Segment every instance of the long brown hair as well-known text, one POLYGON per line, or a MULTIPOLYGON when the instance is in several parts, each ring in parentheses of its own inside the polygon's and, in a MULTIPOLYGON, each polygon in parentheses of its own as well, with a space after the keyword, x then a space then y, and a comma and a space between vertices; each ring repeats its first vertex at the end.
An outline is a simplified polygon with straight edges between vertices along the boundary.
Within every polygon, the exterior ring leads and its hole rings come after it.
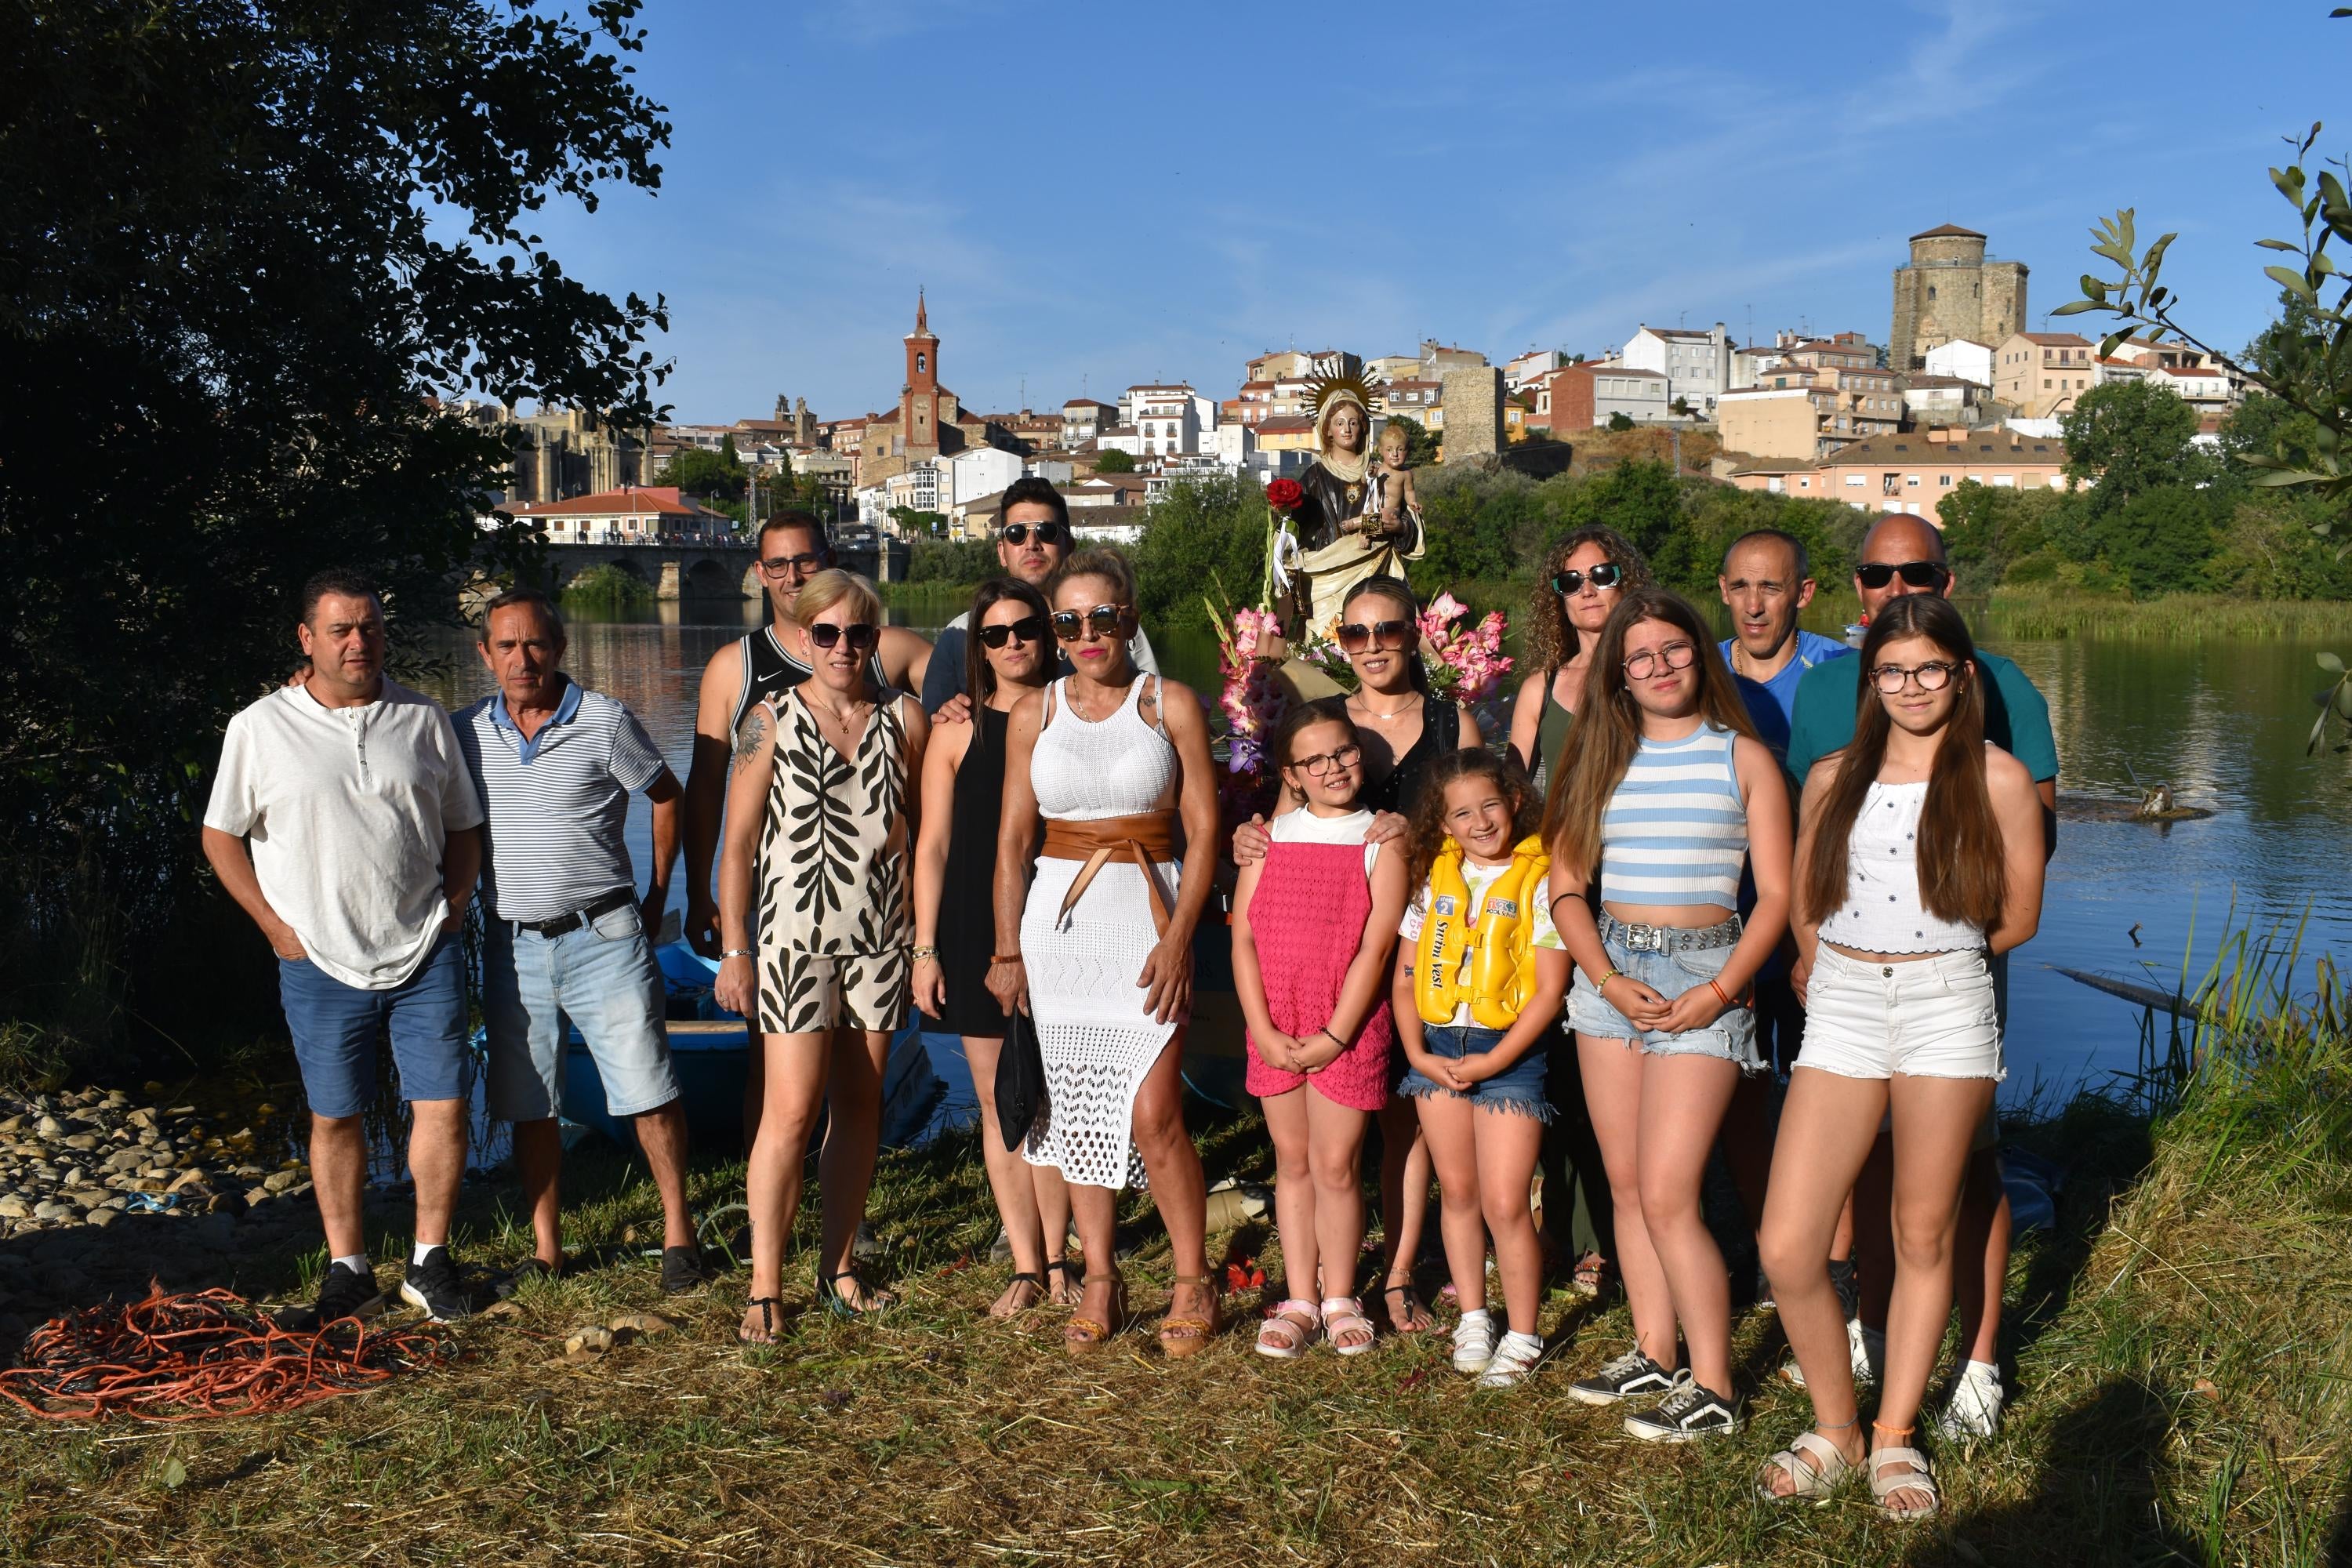
POLYGON ((1653 584, 1651 570, 1640 551, 1614 529, 1599 525, 1580 527, 1563 537, 1549 550, 1530 598, 1525 668, 1530 670, 1553 670, 1575 658, 1581 635, 1568 622, 1560 595, 1551 588, 1551 580, 1571 555, 1586 544, 1599 544, 1610 563, 1621 568, 1621 584, 1626 592, 1653 584))
POLYGON ((1706 723, 1754 739, 1758 733, 1708 629, 1696 610, 1681 596, 1660 587, 1646 586, 1627 591, 1600 634, 1563 762, 1553 770, 1540 828, 1553 860, 1591 879, 1600 864, 1602 816, 1641 744, 1642 712, 1628 686, 1623 666, 1625 638, 1634 626, 1653 620, 1665 623, 1688 638, 1696 650, 1691 668, 1697 684, 1697 710, 1706 723))
POLYGON ((1821 921, 1846 901, 1849 889, 1849 841, 1855 820, 1881 768, 1892 723, 1869 676, 1886 643, 1916 637, 1931 642, 1960 667, 1961 689, 1933 757, 1920 821, 1916 858, 1921 900, 1928 911, 1942 919, 1990 929, 1998 923, 2006 900, 2004 846, 1986 783, 1983 677, 1965 620, 1946 598, 1921 593, 1891 600, 1874 616, 1859 655, 1861 673, 1853 738, 1839 755, 1839 767, 1815 824, 1812 858, 1802 872, 1800 907, 1805 918, 1821 921))
POLYGON ((1537 830, 1538 806, 1530 782, 1515 759, 1503 758, 1480 747, 1453 751, 1430 763, 1410 818, 1409 888, 1416 893, 1423 888, 1445 837, 1446 793, 1451 783, 1465 778, 1490 778, 1512 812, 1511 843, 1515 844, 1537 830))

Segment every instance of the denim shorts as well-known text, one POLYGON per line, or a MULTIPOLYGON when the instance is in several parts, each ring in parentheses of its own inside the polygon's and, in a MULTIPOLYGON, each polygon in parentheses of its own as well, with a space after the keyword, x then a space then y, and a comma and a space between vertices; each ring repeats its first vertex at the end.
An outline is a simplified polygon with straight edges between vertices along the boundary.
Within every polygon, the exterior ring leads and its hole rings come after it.
POLYGON ((467 1099, 472 1087, 462 951, 455 937, 444 936, 419 969, 400 985, 378 991, 352 986, 333 978, 308 960, 279 959, 281 998, 310 1110, 330 1120, 359 1115, 373 1102, 377 1087, 377 1040, 388 1032, 402 1100, 413 1102, 467 1099))
POLYGON ((664 986, 636 905, 632 902, 553 938, 494 919, 488 921, 484 957, 484 1010, 488 1049, 488 1108, 494 1119, 534 1122, 562 1114, 567 1020, 579 1028, 603 1084, 606 1113, 616 1118, 633 1116, 669 1104, 680 1092, 664 1024, 664 986))
MULTIPOLYGON (((1746 1005, 1727 1009, 1707 1026, 1674 1035, 1641 1032, 1605 998, 1580 965, 1575 973, 1567 1005, 1569 1028, 1599 1038, 1638 1041, 1643 1053, 1658 1055, 1696 1054, 1727 1059, 1749 1075, 1764 1070, 1757 1051, 1753 1014, 1746 1005)), ((1620 973, 1643 983, 1669 1002, 1720 976, 1736 947, 1730 944, 1664 952, 1627 948, 1621 940, 1604 937, 1603 946, 1610 962, 1620 973)))
MULTIPOLYGON (((1548 1058, 1547 1041, 1540 1037, 1507 1069, 1474 1084, 1466 1093, 1438 1084, 1415 1068, 1408 1067, 1395 1092, 1412 1098, 1448 1097, 1470 1100, 1474 1107, 1528 1115, 1549 1124, 1555 1112, 1546 1095, 1548 1058)), ((1504 1039, 1507 1031, 1471 1026, 1423 1026, 1425 1048, 1429 1055, 1456 1060, 1490 1052, 1504 1039)), ((1400 1043, 1398 1056, 1404 1056, 1400 1043)))

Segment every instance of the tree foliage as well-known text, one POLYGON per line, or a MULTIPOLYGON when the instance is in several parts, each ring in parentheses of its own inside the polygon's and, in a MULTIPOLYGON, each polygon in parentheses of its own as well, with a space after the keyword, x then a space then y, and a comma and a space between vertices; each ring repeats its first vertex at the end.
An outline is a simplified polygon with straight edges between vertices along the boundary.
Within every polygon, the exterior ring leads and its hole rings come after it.
POLYGON ((731 450, 731 437, 719 451, 690 447, 672 454, 662 478, 683 492, 715 501, 741 501, 747 495, 748 476, 745 468, 731 450))
POLYGON ((1209 625, 1204 595, 1234 606, 1255 604, 1264 577, 1269 518, 1264 494, 1255 484, 1230 476, 1177 479, 1150 504, 1140 540, 1132 552, 1142 615, 1149 626, 1203 629, 1209 625))
POLYGON ((2095 482, 2085 493, 2087 506, 2095 517, 2119 509, 2152 489, 2204 483, 2212 476, 2212 463, 2194 444, 2200 423, 2196 409, 2168 388, 2144 380, 2113 382, 2087 390, 2060 420, 2068 456, 2066 473, 2071 480, 2095 482))
POLYGON ((657 185, 668 126, 630 79, 637 0, 604 0, 567 16, 488 3, 317 6, 287 0, 23 0, 0 73, 0 393, 19 414, 0 436, 0 807, 19 846, 81 843, 111 870, 115 898, 135 921, 173 905, 193 859, 194 811, 225 718, 289 668, 297 584, 331 563, 370 572, 410 627, 446 603, 453 576, 471 562, 525 551, 526 530, 477 527, 509 454, 492 428, 462 417, 446 400, 467 394, 593 407, 643 425, 660 374, 640 339, 667 321, 659 300, 613 300, 570 277, 529 226, 551 199, 595 207, 600 184, 657 185), (59 432, 70 432, 79 461, 47 462, 59 432))
POLYGON ((1137 467, 1133 456, 1122 450, 1112 448, 1098 451, 1095 457, 1095 470, 1098 473, 1132 473, 1137 467))

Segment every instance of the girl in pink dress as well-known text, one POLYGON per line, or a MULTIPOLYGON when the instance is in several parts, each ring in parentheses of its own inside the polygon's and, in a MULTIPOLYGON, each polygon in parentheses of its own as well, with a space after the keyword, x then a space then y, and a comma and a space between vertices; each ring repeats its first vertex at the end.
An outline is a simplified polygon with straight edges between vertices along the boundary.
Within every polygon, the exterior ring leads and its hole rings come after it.
POLYGON ((1359 1163, 1369 1119, 1386 1104, 1394 1031, 1387 995, 1391 962, 1408 888, 1401 845, 1363 842, 1374 813, 1357 803, 1365 775, 1358 731, 1339 700, 1328 700, 1296 709, 1273 737, 1272 753, 1305 805, 1275 819, 1267 857, 1241 868, 1231 916, 1235 987, 1248 1026, 1245 1088, 1261 1100, 1276 1158, 1276 1218, 1289 1291, 1259 1332, 1257 1350, 1275 1360, 1303 1356, 1319 1327, 1341 1356, 1370 1350, 1375 1333, 1351 1288, 1365 1230, 1359 1163), (1301 1285, 1320 1299, 1299 1298, 1301 1285))

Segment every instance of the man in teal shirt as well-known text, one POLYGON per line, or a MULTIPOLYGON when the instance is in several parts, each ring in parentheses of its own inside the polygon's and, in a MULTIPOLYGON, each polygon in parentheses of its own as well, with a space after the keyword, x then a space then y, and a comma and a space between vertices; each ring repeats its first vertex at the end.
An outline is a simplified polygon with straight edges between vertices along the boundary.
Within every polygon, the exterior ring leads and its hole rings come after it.
MULTIPOLYGON (((1990 1435, 2000 1419, 2004 1395, 1996 1362, 2001 1291, 2010 1257, 2011 1218, 1998 1156, 1996 1130, 1989 1118, 1969 1165, 1955 1246, 1954 1283, 1961 1311, 1964 1361, 1952 1380, 1950 1401, 1937 1421, 1948 1440, 1990 1435)), ((2012 662, 1979 649, 1975 659, 1985 676, 1986 738, 2027 765, 2043 802, 2047 851, 2055 852, 2057 756, 2046 700, 2012 662)), ((1892 513, 1881 517, 1865 538, 1854 575, 1865 621, 1893 598, 1924 593, 1948 596, 1954 581, 1940 530, 1918 517, 1892 513)), ((1787 764, 1801 784, 1815 761, 1852 742, 1861 687, 1862 659, 1833 659, 1807 670, 1798 688, 1787 764)), ((1859 1258, 1864 1289, 1861 1318, 1867 1340, 1881 1347, 1893 1258, 1887 1215, 1868 1219, 1869 1252, 1859 1258)), ((2006 1032, 2006 964, 1997 959, 1993 969, 2006 1032)), ((1864 1181, 1884 1194, 1888 1184, 1865 1171, 1864 1181)), ((1873 1162, 1891 1157, 1884 1134, 1873 1162)), ((1857 1215, 1857 1253, 1866 1229, 1857 1215)))

